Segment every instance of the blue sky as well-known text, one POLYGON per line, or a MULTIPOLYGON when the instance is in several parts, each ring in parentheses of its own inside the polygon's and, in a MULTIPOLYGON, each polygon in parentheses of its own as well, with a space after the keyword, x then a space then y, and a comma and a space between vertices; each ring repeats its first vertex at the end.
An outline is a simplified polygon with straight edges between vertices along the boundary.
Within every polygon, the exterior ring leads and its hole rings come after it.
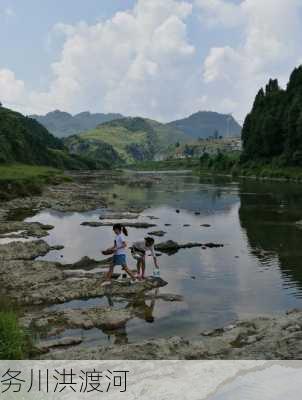
POLYGON ((204 109, 234 114, 241 121, 250 109, 253 98, 260 86, 265 84, 269 77, 277 77, 284 85, 292 68, 302 62, 301 29, 301 0, 204 0, 79 0, 0 0, 0 101, 25 113, 45 113, 56 108, 63 109, 73 113, 85 110, 108 112, 121 112, 127 115, 141 115, 162 120, 170 120, 204 109))

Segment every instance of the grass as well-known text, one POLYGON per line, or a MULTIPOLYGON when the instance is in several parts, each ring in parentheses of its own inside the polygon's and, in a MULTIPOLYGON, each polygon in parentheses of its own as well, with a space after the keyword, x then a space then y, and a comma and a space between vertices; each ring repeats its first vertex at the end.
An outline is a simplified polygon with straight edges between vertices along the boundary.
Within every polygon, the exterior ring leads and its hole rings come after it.
POLYGON ((42 193, 43 187, 47 184, 57 184, 63 181, 70 180, 70 178, 66 177, 61 170, 49 167, 27 165, 21 164, 2 164, 0 167, 0 200, 8 200, 19 196, 38 195, 42 193))
POLYGON ((22 359, 27 356, 28 340, 27 336, 19 326, 16 314, 12 311, 0 311, 0 359, 5 360, 11 360, 22 359))
POLYGON ((3 181, 22 181, 36 179, 46 179, 57 176, 63 173, 59 170, 51 167, 35 166, 20 164, 5 164, 0 166, 0 184, 2 180, 3 181))

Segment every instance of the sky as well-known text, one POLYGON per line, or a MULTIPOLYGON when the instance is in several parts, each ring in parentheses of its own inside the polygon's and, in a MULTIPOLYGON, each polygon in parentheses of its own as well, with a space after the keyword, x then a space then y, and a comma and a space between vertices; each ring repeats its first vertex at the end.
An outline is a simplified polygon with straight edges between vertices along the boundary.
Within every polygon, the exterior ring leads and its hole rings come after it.
POLYGON ((257 91, 266 84, 269 78, 278 78, 281 86, 285 86, 292 70, 302 62, 302 0, 62 0, 0 0, 0 101, 6 106, 27 114, 44 114, 55 109, 76 113, 88 110, 92 112, 119 112, 125 115, 149 117, 164 122, 184 117, 200 110, 208 110, 233 114, 241 123, 250 109, 257 91))

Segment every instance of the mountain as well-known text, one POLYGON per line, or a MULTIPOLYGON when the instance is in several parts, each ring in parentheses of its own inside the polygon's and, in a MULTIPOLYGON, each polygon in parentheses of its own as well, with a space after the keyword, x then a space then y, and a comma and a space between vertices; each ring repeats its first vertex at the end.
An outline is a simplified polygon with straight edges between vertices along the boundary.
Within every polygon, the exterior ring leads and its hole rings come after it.
POLYGON ((234 118, 230 115, 216 113, 216 112, 201 111, 191 115, 187 118, 174 121, 167 124, 168 126, 173 127, 183 132, 190 137, 196 139, 201 138, 205 138, 216 135, 226 137, 233 137, 241 135, 241 127, 234 118))
POLYGON ((96 128, 96 126, 102 123, 108 122, 117 119, 124 117, 120 114, 105 114, 99 113, 93 114, 89 112, 84 112, 74 115, 57 110, 56 111, 50 112, 44 116, 38 115, 31 115, 30 117, 35 119, 44 126, 53 134, 58 137, 62 138, 96 128))
POLYGON ((124 118, 105 123, 97 126, 97 128, 79 135, 66 138, 64 141, 69 150, 81 155, 90 157, 94 154, 104 151, 104 144, 112 146, 116 152, 119 159, 128 163, 145 160, 152 160, 159 157, 166 152, 167 148, 178 142, 184 142, 189 139, 180 131, 174 128, 149 119, 137 117, 135 118, 124 118))
MULTIPOLYGON (((26 117, 21 114, 6 108, 0 106, 0 164, 22 163, 32 165, 40 165, 51 166, 59 168, 70 169, 92 168, 96 167, 95 163, 80 157, 69 154, 61 139, 57 138, 47 131, 47 129, 34 119, 26 117)), ((108 164, 111 165, 111 160, 102 160, 104 165, 108 164)))
POLYGON ((269 162, 274 160, 274 165, 278 167, 287 166, 302 166, 302 65, 293 71, 288 84, 286 90, 280 88, 277 80, 270 80, 265 89, 260 89, 255 99, 252 110, 247 116, 245 120, 242 133, 243 147, 242 161, 256 161, 269 162))

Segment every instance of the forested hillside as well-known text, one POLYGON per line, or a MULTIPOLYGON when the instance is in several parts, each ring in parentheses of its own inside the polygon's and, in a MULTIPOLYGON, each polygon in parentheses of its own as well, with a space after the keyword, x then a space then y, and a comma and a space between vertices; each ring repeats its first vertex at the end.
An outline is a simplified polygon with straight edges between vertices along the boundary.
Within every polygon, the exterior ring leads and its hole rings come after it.
POLYGON ((136 161, 151 160, 159 158, 167 151, 168 147, 178 142, 184 142, 188 139, 184 134, 176 129, 157 122, 152 120, 136 117, 138 118, 124 118, 99 125, 97 128, 79 135, 65 139, 65 143, 69 150, 83 156, 93 157, 96 161, 99 154, 109 151, 109 146, 115 150, 111 153, 116 161, 119 159, 127 163, 131 163, 136 161))
POLYGON ((242 133, 243 145, 243 149, 242 162, 255 161, 265 163, 274 161, 277 166, 302 166, 302 65, 293 71, 286 89, 284 90, 280 88, 277 80, 270 80, 265 89, 261 89, 256 96, 252 110, 248 115, 245 120, 242 133))
POLYGON ((48 130, 32 118, 26 117, 21 114, 0 106, 0 164, 8 164, 19 163, 31 165, 42 165, 68 169, 76 169, 94 167, 94 163, 92 163, 88 160, 70 155, 61 140, 55 137, 47 131, 48 130))

